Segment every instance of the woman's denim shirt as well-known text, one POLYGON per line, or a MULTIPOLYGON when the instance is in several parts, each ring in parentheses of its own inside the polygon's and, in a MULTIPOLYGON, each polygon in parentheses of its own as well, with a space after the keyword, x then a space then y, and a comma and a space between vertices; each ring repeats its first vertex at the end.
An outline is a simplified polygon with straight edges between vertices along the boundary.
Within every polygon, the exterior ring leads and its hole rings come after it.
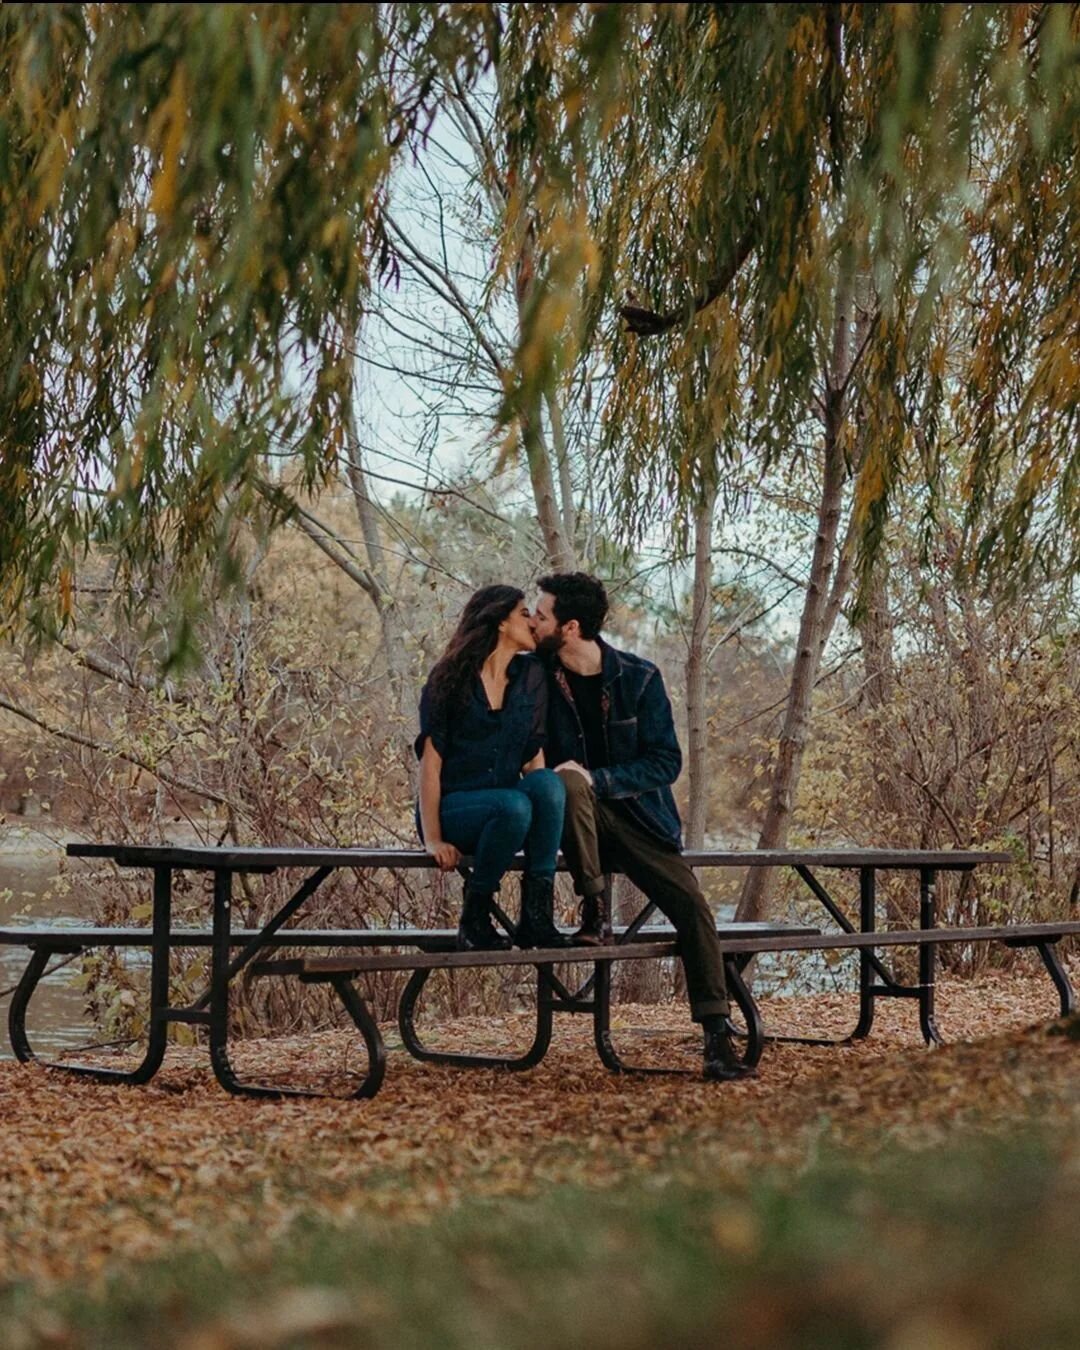
POLYGON ((490 707, 479 673, 474 678, 462 706, 440 710, 434 709, 429 684, 425 684, 420 701, 420 732, 414 744, 418 759, 428 737, 442 758, 441 785, 442 795, 455 791, 511 787, 520 780, 522 767, 544 747, 548 700, 547 680, 544 669, 534 657, 522 655, 511 660, 503 705, 498 711, 490 707))

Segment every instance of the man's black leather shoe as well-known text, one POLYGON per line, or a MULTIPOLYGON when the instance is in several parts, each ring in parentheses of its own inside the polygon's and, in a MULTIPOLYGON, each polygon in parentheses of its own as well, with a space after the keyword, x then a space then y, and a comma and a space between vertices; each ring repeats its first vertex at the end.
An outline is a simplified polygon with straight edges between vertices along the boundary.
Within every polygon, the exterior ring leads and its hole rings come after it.
POLYGON ((581 925, 573 935, 571 940, 574 945, 591 946, 605 945, 613 939, 609 926, 605 921, 603 898, 600 894, 581 897, 581 925))
POLYGON ((756 1077, 756 1071, 742 1062, 735 1053, 727 1027, 706 1029, 704 1039, 704 1079, 712 1081, 731 1081, 748 1078, 756 1077))

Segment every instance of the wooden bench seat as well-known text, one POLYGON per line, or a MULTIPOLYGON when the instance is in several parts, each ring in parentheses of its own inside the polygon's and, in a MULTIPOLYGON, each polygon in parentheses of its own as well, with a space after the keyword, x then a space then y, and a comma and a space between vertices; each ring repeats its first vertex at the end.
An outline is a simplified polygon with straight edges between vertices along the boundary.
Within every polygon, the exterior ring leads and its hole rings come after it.
MULTIPOLYGON (((255 963, 253 973, 312 977, 389 971, 580 963, 595 961, 656 959, 678 955, 674 941, 657 940, 665 928, 652 926, 640 930, 628 943, 561 949, 512 949, 508 951, 435 951, 425 954, 383 954, 367 956, 300 958, 255 963)), ((758 955, 768 952, 857 949, 949 943, 967 943, 997 940, 1013 946, 1034 946, 1080 933, 1080 921, 1019 926, 988 926, 965 929, 912 929, 867 933, 823 933, 817 928, 794 925, 717 925, 722 950, 728 954, 758 955)))

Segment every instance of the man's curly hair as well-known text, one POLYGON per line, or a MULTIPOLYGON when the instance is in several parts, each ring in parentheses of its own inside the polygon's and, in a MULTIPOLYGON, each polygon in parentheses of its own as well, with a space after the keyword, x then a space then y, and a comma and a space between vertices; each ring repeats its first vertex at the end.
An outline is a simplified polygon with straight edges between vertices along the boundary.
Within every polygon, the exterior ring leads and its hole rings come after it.
POLYGON ((577 619, 583 639, 596 640, 601 630, 609 608, 607 593, 602 583, 595 577, 582 572, 546 575, 536 582, 539 590, 552 596, 554 601, 553 609, 556 620, 561 625, 577 619))

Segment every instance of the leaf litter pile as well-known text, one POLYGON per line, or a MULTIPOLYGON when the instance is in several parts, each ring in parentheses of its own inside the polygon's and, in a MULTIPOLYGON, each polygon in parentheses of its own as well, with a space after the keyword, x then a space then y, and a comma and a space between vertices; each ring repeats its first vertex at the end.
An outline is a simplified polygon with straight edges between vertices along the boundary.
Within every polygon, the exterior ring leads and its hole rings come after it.
MULTIPOLYGON (((190 1244, 221 1224, 274 1240, 303 1214, 343 1223, 368 1215, 417 1222, 469 1197, 531 1196, 564 1182, 598 1188, 654 1173, 693 1185, 696 1177, 739 1186, 766 1167, 798 1172, 824 1148, 932 1147, 960 1130, 992 1135, 1031 1122, 1061 1126, 1075 1156, 1080 1130, 1080 1046, 1055 1023, 1057 999, 1046 976, 1030 970, 939 983, 939 1022, 948 1044, 930 1052, 922 1046, 913 1002, 879 1004, 872 1037, 852 1047, 770 1044, 756 1079, 731 1085, 701 1082, 699 1037, 682 1006, 618 1006, 612 1011, 615 1042, 627 1061, 688 1069, 687 1076, 612 1075, 596 1060, 588 1017, 558 1017, 552 1046, 540 1067, 524 1073, 429 1066, 410 1059, 388 1026, 389 1067, 381 1093, 372 1101, 294 1099, 274 1102, 231 1097, 215 1084, 202 1049, 173 1047, 156 1079, 142 1088, 115 1087, 7 1062, 0 1064, 0 1281, 79 1279, 190 1244)), ((242 1076, 253 1081, 321 1084, 340 1091, 364 1064, 357 1035, 332 1030, 307 1037, 240 1043, 232 1057, 242 1076)), ((840 1037, 852 1029, 857 1013, 855 996, 838 994, 762 1001, 769 1029, 840 1037)), ((528 1046, 531 1018, 522 1012, 501 1018, 461 1019, 430 1029, 433 1046, 481 1052, 528 1046)))

